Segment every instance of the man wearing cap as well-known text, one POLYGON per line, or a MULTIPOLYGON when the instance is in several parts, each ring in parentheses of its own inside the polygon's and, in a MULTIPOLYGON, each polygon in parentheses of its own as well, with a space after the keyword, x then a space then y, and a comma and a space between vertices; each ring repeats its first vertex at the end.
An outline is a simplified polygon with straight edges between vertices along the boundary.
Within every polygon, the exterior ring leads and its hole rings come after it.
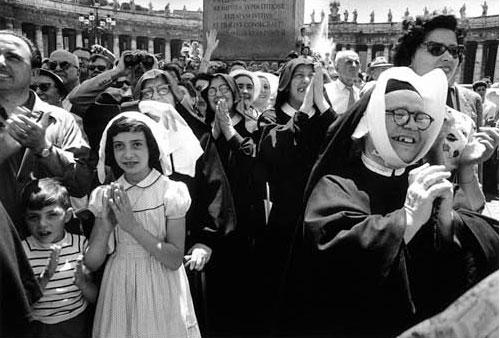
POLYGON ((367 73, 369 77, 368 81, 374 80, 376 81, 382 72, 394 66, 393 65, 393 64, 388 62, 386 58, 382 56, 379 56, 369 63, 368 66, 367 73))
POLYGON ((32 81, 30 87, 40 98, 42 100, 48 103, 62 108, 62 102, 68 93, 66 88, 63 83, 62 79, 54 73, 48 70, 40 69, 37 76, 32 76, 32 81))
POLYGON ((104 72, 113 68, 115 59, 114 55, 113 56, 110 52, 106 53, 98 53, 94 54, 90 57, 90 61, 88 66, 89 74, 89 78, 93 78, 98 75, 104 72))
POLYGON ((337 79, 324 85, 328 98, 334 111, 338 114, 342 114, 350 108, 355 102, 359 100, 360 94, 360 90, 354 85, 358 78, 358 74, 360 67, 360 62, 358 54, 351 50, 337 52, 335 59, 335 68, 338 75, 337 79))

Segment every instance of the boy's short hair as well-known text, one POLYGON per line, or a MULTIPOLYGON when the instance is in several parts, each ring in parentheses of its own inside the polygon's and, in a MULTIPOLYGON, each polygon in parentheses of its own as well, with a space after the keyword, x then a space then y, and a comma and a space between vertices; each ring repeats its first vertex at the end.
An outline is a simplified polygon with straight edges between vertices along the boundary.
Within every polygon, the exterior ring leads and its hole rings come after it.
POLYGON ((33 210, 40 210, 50 205, 57 204, 67 210, 71 205, 68 191, 59 181, 53 178, 43 178, 41 179, 33 180, 24 187, 21 196, 21 203, 24 210, 30 209, 33 210))

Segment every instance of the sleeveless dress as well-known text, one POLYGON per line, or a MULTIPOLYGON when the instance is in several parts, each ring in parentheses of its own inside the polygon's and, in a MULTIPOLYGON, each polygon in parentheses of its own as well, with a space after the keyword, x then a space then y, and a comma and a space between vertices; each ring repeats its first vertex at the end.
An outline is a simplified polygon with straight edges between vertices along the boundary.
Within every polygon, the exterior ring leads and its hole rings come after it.
MULTIPOLYGON (((183 265, 177 270, 170 270, 138 244, 132 236, 124 231, 117 225, 108 242, 108 251, 111 255, 107 261, 96 309, 93 331, 93 337, 190 338, 201 337, 191 297, 187 276, 183 265)), ((123 186, 129 198, 136 219, 147 231, 160 240, 166 237, 166 220, 184 217, 190 205, 190 199, 186 184, 179 182, 174 182, 154 169, 144 180, 134 185, 129 184, 122 175, 117 182, 123 186)), ((89 208, 97 217, 101 216, 104 187, 100 186, 92 192, 89 208)))

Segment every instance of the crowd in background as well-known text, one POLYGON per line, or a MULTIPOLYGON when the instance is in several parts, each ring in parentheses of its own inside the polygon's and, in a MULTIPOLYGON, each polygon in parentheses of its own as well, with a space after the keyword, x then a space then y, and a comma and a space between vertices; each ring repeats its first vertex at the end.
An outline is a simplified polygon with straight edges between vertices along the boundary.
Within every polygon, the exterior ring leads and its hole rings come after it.
POLYGON ((455 82, 457 70, 463 62, 465 33, 453 15, 437 15, 406 22, 392 58, 375 57, 361 73, 359 55, 351 50, 322 55, 314 53, 304 33, 283 61, 212 60, 219 42, 216 31, 209 31, 203 56, 195 52, 167 62, 144 50, 125 51, 118 57, 102 46, 54 51, 43 61, 36 46, 26 38, 11 31, 0 31, 0 213, 1 302, 0 336, 12 337, 207 337, 221 335, 330 335, 354 337, 395 337, 401 333, 460 332, 455 312, 468 313, 466 322, 473 335, 498 333, 498 299, 491 299, 491 288, 498 288, 498 220, 485 215, 486 193, 498 196, 498 85, 486 77, 469 88, 455 82), (440 320, 413 326, 438 314, 440 320))

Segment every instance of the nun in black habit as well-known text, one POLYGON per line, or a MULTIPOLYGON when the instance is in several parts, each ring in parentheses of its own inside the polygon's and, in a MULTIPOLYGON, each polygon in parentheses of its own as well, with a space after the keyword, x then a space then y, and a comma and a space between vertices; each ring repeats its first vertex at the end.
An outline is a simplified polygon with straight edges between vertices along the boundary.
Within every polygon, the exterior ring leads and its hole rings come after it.
MULTIPOLYGON (((441 311, 473 285, 498 268, 498 223, 492 225, 491 220, 469 211, 453 210, 453 189, 449 180, 450 174, 443 165, 423 164, 423 159, 438 141, 446 115, 445 104, 447 90, 446 77, 441 70, 434 70, 420 77, 407 67, 389 69, 381 75, 373 91, 336 122, 329 130, 329 142, 312 171, 305 193, 307 202, 302 231, 297 233, 304 238, 302 250, 296 250, 291 275, 296 284, 288 289, 288 295, 300 295, 298 309, 295 313, 295 322, 300 322, 304 331, 334 334, 338 337, 393 337, 410 326, 441 311)), ((295 301, 287 297, 288 305, 295 301)))

